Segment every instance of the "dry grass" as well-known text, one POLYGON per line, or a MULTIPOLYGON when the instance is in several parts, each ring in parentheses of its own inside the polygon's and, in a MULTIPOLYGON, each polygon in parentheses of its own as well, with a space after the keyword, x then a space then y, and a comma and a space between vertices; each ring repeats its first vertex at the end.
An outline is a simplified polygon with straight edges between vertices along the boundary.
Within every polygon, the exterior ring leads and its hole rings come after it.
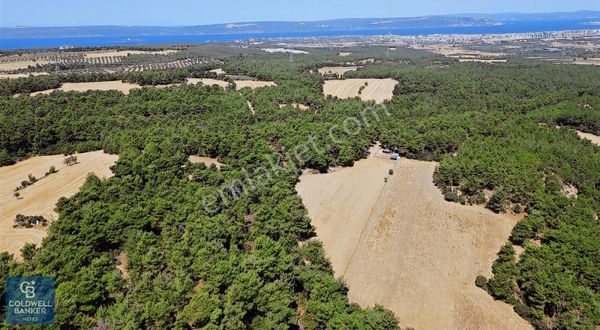
POLYGON ((11 79, 22 78, 32 76, 48 75, 47 74, 46 72, 35 72, 33 73, 17 73, 13 74, 9 73, 0 73, 0 79, 11 79))
POLYGON ((489 52, 474 50, 467 49, 449 44, 437 44, 433 45, 412 45, 411 47, 415 49, 424 50, 450 58, 460 59, 458 61, 464 62, 469 61, 473 62, 474 61, 488 63, 501 63, 499 59, 494 60, 490 62, 490 58, 503 57, 507 55, 505 53, 495 52, 489 52))
POLYGON ((19 61, 4 63, 0 63, 0 71, 9 71, 21 69, 26 69, 30 66, 43 65, 53 63, 53 62, 42 60, 35 61, 31 60, 25 60, 23 61, 19 61))
POLYGON ((326 80, 324 86, 324 94, 329 95, 336 96, 340 98, 352 98, 358 96, 365 101, 371 100, 380 103, 393 97, 393 91, 395 86, 398 82, 396 80, 387 78, 389 79, 357 79, 335 80, 326 80), (359 96, 359 89, 363 86, 365 87, 359 96))
POLYGON ((264 87, 278 86, 273 82, 271 81, 245 80, 235 80, 236 87, 236 91, 246 87, 253 89, 264 87))
MULTIPOLYGON (((137 84, 129 83, 124 82, 119 80, 119 81, 86 82, 74 83, 65 83, 59 88, 56 90, 66 91, 64 92, 72 91, 83 92, 93 90, 107 91, 108 90, 116 90, 121 92, 125 94, 129 94, 130 90, 137 88, 141 88, 141 86, 137 84)), ((33 96, 40 94, 50 94, 55 90, 53 89, 49 90, 34 92, 29 95, 33 96)))
POLYGON ((201 83, 201 84, 210 86, 213 85, 217 85, 223 88, 225 88, 228 86, 228 82, 226 81, 214 79, 206 78, 188 78, 187 81, 188 84, 196 84, 201 83))
POLYGON ((223 167, 223 164, 219 162, 216 158, 213 158, 193 155, 188 158, 191 163, 203 163, 207 166, 211 166, 213 163, 217 168, 221 168, 222 165, 223 167))
POLYGON ((77 154, 78 163, 71 166, 63 165, 64 155, 44 156, 39 156, 31 158, 10 166, 0 167, 0 195, 2 202, 2 211, 0 217, 0 251, 8 251, 20 259, 20 249, 27 241, 39 245, 46 234, 46 228, 18 229, 13 229, 14 220, 17 214, 32 215, 40 215, 51 221, 57 219, 58 215, 53 210, 58 199, 63 196, 68 197, 76 193, 87 178, 88 173, 92 172, 99 176, 105 178, 113 175, 109 168, 117 161, 118 156, 106 154, 100 151, 77 154), (19 191, 21 196, 19 199, 13 196, 14 188, 20 185, 20 182, 27 179, 29 173, 33 175, 40 180, 29 187, 19 191), (59 172, 44 177, 50 166, 54 166, 59 172))
POLYGON ((580 131, 577 131, 578 136, 582 139, 585 139, 591 141, 592 143, 597 145, 600 146, 600 136, 594 135, 589 133, 585 133, 580 131))
POLYGON ((357 162, 353 168, 345 168, 329 174, 304 174, 296 187, 316 228, 318 239, 322 240, 337 276, 342 276, 349 286, 349 298, 362 306, 381 304, 395 312, 403 325, 423 329, 531 329, 530 325, 516 314, 509 305, 496 300, 473 284, 477 274, 489 275, 497 252, 507 239, 518 219, 493 213, 480 207, 471 207, 445 202, 442 195, 431 181, 436 163, 402 159, 397 165, 389 160, 372 157, 357 162), (394 176, 387 175, 390 168, 395 170, 394 176))
POLYGON ((360 67, 356 66, 345 66, 347 67, 341 66, 337 66, 339 67, 323 67, 318 69, 318 72, 323 75, 326 74, 336 74, 340 77, 344 75, 344 73, 352 71, 355 71, 360 67))
POLYGON ((226 73, 222 68, 218 68, 216 69, 211 70, 208 72, 213 72, 219 75, 223 74, 227 74, 226 73))

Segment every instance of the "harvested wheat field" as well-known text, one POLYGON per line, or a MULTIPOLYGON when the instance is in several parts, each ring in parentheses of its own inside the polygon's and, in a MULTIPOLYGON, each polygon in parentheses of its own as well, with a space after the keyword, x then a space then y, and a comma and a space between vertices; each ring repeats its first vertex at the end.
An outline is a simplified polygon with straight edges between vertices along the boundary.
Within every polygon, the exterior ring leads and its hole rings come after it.
POLYGON ((347 72, 354 71, 355 71, 360 67, 356 66, 339 66, 335 67, 323 67, 318 69, 318 71, 321 75, 330 74, 336 74, 341 77, 342 76, 347 72))
POLYGON ((63 165, 65 155, 41 156, 33 157, 10 166, 0 167, 0 196, 1 200, 0 229, 0 251, 8 251, 20 259, 20 249, 27 241, 39 245, 46 234, 47 227, 36 227, 29 229, 22 228, 18 229, 13 228, 14 220, 17 214, 30 215, 40 215, 51 221, 57 219, 58 215, 53 210, 57 201, 61 197, 68 197, 78 192, 80 187, 86 180, 88 173, 92 172, 102 178, 111 177, 112 173, 109 168, 118 160, 118 156, 106 154, 102 151, 76 154, 78 163, 70 166, 63 165), (27 180, 29 173, 39 180, 32 185, 19 191, 20 195, 18 200, 13 194, 15 189, 23 180, 27 180), (44 177, 50 166, 54 166, 58 172, 44 177))
POLYGON ((495 300, 484 291, 475 286, 474 281, 478 274, 490 275, 492 264, 497 252, 506 241, 518 218, 495 214, 480 207, 470 207, 444 201, 442 194, 431 182, 436 163, 403 159, 397 164, 388 160, 372 157, 359 161, 351 168, 345 168, 329 174, 304 174, 296 188, 307 208, 317 233, 332 263, 336 276, 343 277, 349 287, 349 296, 352 301, 364 306, 382 305, 394 311, 402 325, 423 329, 531 329, 530 325, 513 311, 510 305, 495 300), (389 177, 388 170, 393 168, 395 173, 389 177))
POLYGON ((227 87, 229 83, 226 81, 214 79, 206 78, 188 78, 187 81, 188 84, 196 84, 200 83, 208 86, 217 85, 223 88, 227 87))
POLYGON ((111 90, 116 90, 121 92, 125 94, 129 94, 130 90, 137 88, 141 88, 139 84, 127 83, 119 80, 117 81, 87 82, 73 83, 66 83, 62 84, 60 88, 35 92, 29 95, 34 96, 40 94, 50 94, 55 90, 59 90, 67 92, 69 91, 84 92, 94 90, 106 91, 111 90))
POLYGON ((218 168, 222 168, 220 167, 224 165, 215 158, 206 157, 200 156, 192 155, 188 157, 188 160, 192 163, 203 163, 207 166, 211 166, 213 164, 218 168))
POLYGON ((600 136, 594 135, 595 134, 585 133, 580 131, 576 131, 578 135, 581 139, 585 139, 591 141, 592 143, 597 145, 600 146, 600 136))
POLYGON ((365 101, 374 101, 377 103, 381 103, 386 100, 390 100, 393 96, 393 91, 397 82, 396 80, 387 78, 389 79, 357 79, 335 80, 327 80, 324 84, 324 94, 338 97, 343 99, 346 98, 352 98, 358 96, 365 101), (364 88, 359 96, 359 91, 364 85, 364 88))
POLYGON ((49 73, 43 72, 35 72, 31 73, 0 73, 0 79, 9 79, 24 78, 32 76, 37 76, 46 75, 49 73))
POLYGON ((26 60, 22 61, 16 61, 12 62, 0 63, 0 71, 9 71, 21 69, 26 69, 30 66, 33 66, 49 64, 53 63, 53 62, 42 60, 35 61, 31 60, 26 60))
POLYGON ((277 86, 274 82, 270 81, 247 80, 246 80, 235 80, 236 87, 236 91, 246 87, 253 89, 264 87, 268 87, 277 86))

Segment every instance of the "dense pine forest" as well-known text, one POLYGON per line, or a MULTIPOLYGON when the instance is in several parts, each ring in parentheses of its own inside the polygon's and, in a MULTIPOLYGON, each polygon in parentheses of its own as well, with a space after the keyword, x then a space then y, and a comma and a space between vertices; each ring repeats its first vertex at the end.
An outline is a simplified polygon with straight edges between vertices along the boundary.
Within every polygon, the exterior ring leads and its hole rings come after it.
POLYGON ((213 63, 182 69, 129 73, 52 75, 0 80, 0 165, 9 165, 33 155, 82 152, 102 149, 120 157, 113 169, 115 176, 105 181, 91 175, 76 196, 60 199, 56 207, 61 217, 50 226, 48 237, 19 263, 8 253, 0 253, 0 291, 8 275, 56 275, 57 323, 50 328, 65 329, 205 328, 210 329, 395 329, 408 326, 383 307, 362 308, 349 302, 344 281, 336 278, 320 243, 311 239, 315 234, 307 213, 294 188, 303 167, 326 172, 330 167, 349 166, 365 156, 375 140, 409 158, 440 162, 433 179, 449 201, 466 204, 481 204, 496 212, 526 213, 493 264, 493 276, 477 283, 494 297, 514 305, 515 311, 539 329, 596 329, 600 323, 600 147, 578 137, 574 130, 600 135, 600 67, 561 65, 521 60, 495 65, 459 62, 413 50, 399 50, 390 55, 385 48, 356 48, 351 56, 341 59, 335 50, 314 50, 291 61, 287 54, 267 54, 253 50, 215 46, 195 47, 192 55, 221 60, 226 73, 274 81, 278 86, 257 89, 194 85, 135 89, 128 96, 116 91, 60 92, 30 97, 27 93, 57 87, 64 82, 121 80, 151 85, 182 82, 186 77, 216 77, 213 63), (375 117, 356 134, 339 134, 331 146, 330 128, 350 117, 360 118, 372 104, 355 99, 342 100, 322 95, 323 77, 314 72, 320 67, 369 58, 375 61, 344 77, 395 78, 398 82, 393 99, 369 113, 375 117), (276 159, 280 167, 251 189, 228 189, 237 182, 256 175, 269 159, 276 159), (188 162, 188 155, 213 156, 225 165, 220 168, 188 162), (284 158, 309 139, 314 145, 299 162, 284 158), (128 258, 128 276, 115 269, 116 257, 124 251, 128 258), (564 195, 564 186, 577 187, 577 197, 564 195), (213 196, 220 196, 211 209, 202 202, 213 196), (279 104, 307 104, 309 111, 279 104), (514 246, 522 246, 526 250, 517 258, 514 246), (246 101, 250 101, 256 113, 251 112, 246 101))

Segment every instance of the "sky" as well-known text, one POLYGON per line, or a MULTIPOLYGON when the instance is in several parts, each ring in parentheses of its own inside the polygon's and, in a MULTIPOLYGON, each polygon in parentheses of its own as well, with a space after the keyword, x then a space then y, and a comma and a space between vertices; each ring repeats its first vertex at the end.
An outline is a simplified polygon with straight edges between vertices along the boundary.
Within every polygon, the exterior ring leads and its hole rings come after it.
POLYGON ((588 10, 600 10, 600 0, 462 0, 446 1, 420 0, 416 1, 384 0, 239 0, 199 0, 193 1, 173 0, 23 0, 0 0, 0 26, 6 27, 17 26, 66 26, 89 25, 139 25, 172 26, 197 25, 234 22, 287 20, 298 21, 344 18, 399 17, 443 14, 474 13, 534 12, 546 12, 588 10))

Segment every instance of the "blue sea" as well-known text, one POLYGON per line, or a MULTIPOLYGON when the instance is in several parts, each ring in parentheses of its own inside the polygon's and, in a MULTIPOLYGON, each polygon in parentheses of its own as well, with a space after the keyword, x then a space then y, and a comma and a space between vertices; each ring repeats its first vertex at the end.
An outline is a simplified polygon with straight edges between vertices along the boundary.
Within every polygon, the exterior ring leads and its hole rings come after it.
POLYGON ((443 27, 439 28, 410 28, 388 29, 351 30, 286 33, 224 34, 172 35, 122 35, 79 37, 41 38, 0 38, 0 49, 55 48, 66 45, 87 47, 100 46, 163 45, 172 44, 193 44, 211 42, 224 42, 237 40, 308 37, 353 36, 398 35, 406 36, 436 34, 485 34, 518 33, 572 30, 595 29, 600 27, 586 24, 590 20, 576 19, 564 20, 517 21, 494 26, 443 27))

